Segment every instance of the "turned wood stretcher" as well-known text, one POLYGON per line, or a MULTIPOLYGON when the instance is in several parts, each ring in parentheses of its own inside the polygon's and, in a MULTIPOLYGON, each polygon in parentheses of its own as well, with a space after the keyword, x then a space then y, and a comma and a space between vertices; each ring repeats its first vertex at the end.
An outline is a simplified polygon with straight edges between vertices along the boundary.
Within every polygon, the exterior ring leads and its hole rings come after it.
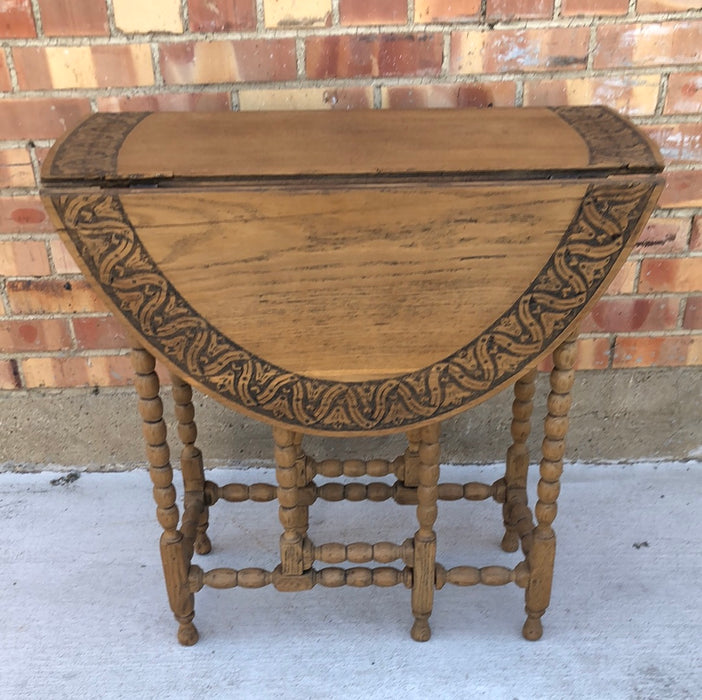
POLYGON ((195 643, 194 594, 203 587, 255 587, 271 584, 283 592, 315 586, 403 584, 411 589, 414 639, 428 640, 434 589, 449 583, 460 585, 516 583, 526 589, 525 637, 538 640, 550 595, 555 545, 553 529, 571 397, 577 324, 621 267, 662 190, 660 154, 631 123, 604 107, 577 108, 359 112, 95 114, 56 143, 44 164, 42 197, 62 238, 93 286, 134 337, 135 380, 162 535, 161 548, 167 588, 183 645, 195 643), (194 422, 191 385, 230 407, 274 426, 277 485, 218 485, 205 480, 194 422), (492 484, 439 484, 439 422, 480 402, 514 382, 515 400, 505 475, 492 484), (217 501, 278 500, 283 532, 277 569, 201 569, 192 556, 209 552, 208 508, 217 501), (524 560, 514 568, 461 566, 447 570, 435 562, 437 499, 488 499, 503 504, 505 551, 523 550, 524 560), (308 532, 308 510, 316 499, 387 500, 417 505, 418 531, 403 543, 314 544, 308 532), (408 433, 408 449, 395 460, 316 461, 302 452, 302 434, 345 436, 398 433, 408 433), (526 503, 527 441, 537 363, 551 351, 554 359, 535 513, 526 503), (154 357, 170 368, 181 449, 184 501, 182 520, 177 507, 154 357), (396 483, 314 483, 314 476, 396 476, 396 483), (383 563, 383 567, 314 567, 314 562, 383 563), (385 566, 400 559, 403 569, 385 566))

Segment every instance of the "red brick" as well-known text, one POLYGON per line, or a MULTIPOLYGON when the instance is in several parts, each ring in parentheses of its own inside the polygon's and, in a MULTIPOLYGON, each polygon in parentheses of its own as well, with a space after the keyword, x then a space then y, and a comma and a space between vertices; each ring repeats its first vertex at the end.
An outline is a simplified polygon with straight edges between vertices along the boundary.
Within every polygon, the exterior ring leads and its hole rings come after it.
POLYGON ((687 241, 690 224, 689 218, 672 218, 653 218, 648 221, 634 249, 636 253, 657 254, 683 252, 687 247, 687 241))
POLYGON ((690 239, 690 250, 695 252, 702 251, 702 216, 695 216, 693 219, 691 236, 690 239))
POLYGON ((3 0, 0 4, 0 38, 26 38, 36 36, 36 32, 33 14, 30 0, 3 0))
POLYGON ((133 376, 133 370, 128 356, 122 355, 115 356, 73 357, 38 357, 27 358, 22 361, 22 366, 27 388, 45 387, 50 388, 59 388, 85 386, 123 386, 129 384, 133 376))
POLYGON ((638 266, 636 262, 630 261, 626 261, 607 289, 607 294, 611 295, 624 294, 629 294, 634 293, 637 279, 638 266))
POLYGON ((39 139, 56 138, 75 125, 82 118, 90 114, 90 104, 88 99, 78 98, 64 98, 60 99, 46 98, 29 98, 25 99, 10 99, 0 100, 0 133, 7 139, 39 139))
POLYGON ((272 39, 268 40, 247 39, 228 41, 186 42, 161 46, 160 68, 167 84, 201 84, 231 82, 248 82, 293 80, 296 76, 295 39, 272 39))
POLYGON ((683 328, 694 330, 702 330, 702 295, 690 295, 686 302, 683 320, 683 328))
POLYGON ((609 367, 611 353, 609 338, 582 338, 578 341, 577 350, 577 356, 575 366, 575 370, 605 369, 609 367))
MULTIPOLYGON (((380 3, 373 0, 339 0, 339 6, 340 24, 345 25, 352 25, 356 26, 363 25, 402 24, 406 24, 408 15, 407 0, 386 0, 380 3)), ((417 0, 415 6, 422 0, 417 0)), ((458 0, 455 4, 462 4, 458 0)))
POLYGON ((588 78, 578 78, 543 80, 530 80, 525 82, 524 91, 524 106, 577 105, 604 104, 615 108, 619 111, 634 115, 653 114, 658 98, 660 75, 611 76, 588 78))
POLYGON ((537 366, 538 371, 544 373, 548 373, 552 370, 554 366, 551 354, 550 353, 543 357, 540 361, 537 366))
POLYGON ((490 20, 508 20, 524 18, 549 18, 553 16, 553 8, 554 4, 553 0, 487 0, 487 18, 490 20))
POLYGON ((480 14, 481 4, 480 0, 415 0, 414 23, 452 22, 470 20, 477 20, 480 14))
POLYGON ((561 7, 561 14, 565 16, 574 16, 578 15, 583 16, 597 15, 602 16, 610 16, 626 14, 628 12, 629 0, 563 0, 561 7))
POLYGON ((50 274, 49 263, 45 245, 40 241, 0 241, 0 276, 13 277, 41 276, 50 274))
POLYGON ((72 89, 105 87, 109 88, 153 85, 154 79, 151 52, 148 44, 133 44, 129 45, 103 45, 62 47, 58 46, 40 47, 17 47, 12 50, 19 85, 22 90, 72 89))
MULTIPOLYGON (((605 337, 591 338, 585 338, 581 337, 578 341, 577 346, 577 353, 575 365, 575 370, 605 369, 609 367, 610 359, 610 339, 605 337)), ((542 359, 538 366, 539 371, 544 372, 550 372, 554 367, 551 353, 550 353, 542 359)))
POLYGON ((145 2, 141 0, 112 0, 112 6, 115 25, 118 30, 127 35, 161 32, 177 34, 182 34, 184 29, 181 13, 181 0, 149 0, 145 2))
POLYGON ((72 280, 68 281, 53 279, 40 279, 36 280, 9 280, 6 284, 6 288, 10 307, 14 313, 23 314, 98 312, 106 312, 104 306, 84 280, 72 280))
POLYGON ((73 274, 80 273, 80 270, 72 257, 64 245, 62 241, 55 239, 50 242, 51 256, 53 260, 55 270, 57 274, 73 274))
POLYGON ((678 113, 697 113, 702 112, 702 73, 672 73, 669 77, 667 93, 664 109, 665 114, 678 113))
POLYGON ((306 38, 306 65, 307 77, 313 79, 362 77, 363 76, 381 77, 400 76, 438 76, 441 67, 443 51, 442 38, 440 34, 406 34, 400 35, 384 34, 375 35, 315 36, 306 38))
POLYGON ((21 388, 22 384, 18 369, 18 364, 16 360, 0 360, 0 389, 9 390, 21 388))
POLYGON ((274 28, 329 27, 332 23, 332 0, 262 0, 265 28, 274 28))
POLYGON ((496 29, 492 31, 472 30, 452 33, 450 66, 453 73, 466 74, 493 73, 517 71, 571 70, 585 68, 587 61, 589 38, 589 29, 585 27, 568 28, 501 30, 496 29))
POLYGON ((600 25, 597 29, 594 59, 594 68, 623 67, 690 64, 699 63, 701 58, 700 49, 702 42, 702 22, 687 21, 685 22, 658 22, 643 24, 622 24, 600 25))
POLYGON ((98 111, 122 112, 127 111, 226 111, 230 109, 230 97, 228 93, 220 92, 216 93, 166 93, 150 95, 129 95, 102 97, 97 99, 98 111))
POLYGON ((67 321, 59 319, 47 319, 35 320, 0 320, 0 352, 10 352, 53 351, 70 349, 72 343, 67 321))
POLYGON ((164 389, 172 385, 172 381, 169 370, 161 362, 157 360, 155 367, 155 371, 158 377, 161 388, 164 389))
POLYGON ((11 89, 11 81, 8 67, 6 58, 4 52, 0 51, 0 92, 9 92, 11 89))
POLYGON ((31 187, 35 184, 33 171, 28 151, 24 148, 11 148, 9 149, 0 150, 0 188, 13 187, 31 187))
POLYGON ((77 317, 72 319, 78 348, 83 350, 102 349, 118 349, 131 347, 122 326, 111 315, 102 317, 77 317))
POLYGON ((652 292, 695 292, 702 291, 702 257, 692 257, 694 258, 643 259, 641 266, 639 285, 639 292, 643 293, 652 292))
POLYGON ((636 10, 638 14, 653 13, 683 12, 689 10, 700 10, 700 0, 637 0, 636 10))
POLYGON ((41 16, 43 32, 45 36, 105 36, 109 34, 109 28, 105 0, 38 0, 41 16))
POLYGON ((659 201, 658 206, 664 208, 679 208, 702 207, 702 170, 684 170, 682 171, 670 171, 666 173, 666 182, 664 190, 659 201))
POLYGON ((632 368, 654 366, 673 366, 696 365, 702 363, 702 336, 667 336, 663 337, 617 337, 613 362, 613 368, 632 368))
POLYGON ((437 85, 396 86, 383 88, 382 107, 400 109, 474 107, 514 106, 516 88, 515 83, 511 81, 495 82, 460 84, 437 85))
POLYGON ((659 299, 626 297, 615 299, 602 299, 596 303, 591 312, 581 325, 581 332, 585 333, 610 332, 624 332, 673 329, 676 327, 679 309, 679 302, 677 298, 665 298, 659 299))
POLYGON ((697 123, 691 124, 670 124, 640 127, 659 147, 664 158, 670 163, 689 163, 702 161, 702 124, 697 123))
POLYGON ((276 88, 264 89, 260 88, 242 89, 238 90, 239 108, 243 111, 286 110, 315 110, 328 109, 333 110, 370 109, 373 105, 373 89, 369 86, 340 88, 276 88))
POLYGON ((34 153, 38 163, 40 172, 46 157, 51 149, 48 147, 36 146, 36 144, 33 148, 34 153))
POLYGON ((27 233, 52 231, 53 228, 38 196, 20 195, 22 196, 0 196, 0 232, 23 232, 27 233))
POLYGON ((190 30, 198 32, 216 32, 255 29, 256 25, 256 15, 255 0, 188 0, 188 6, 190 22, 190 30))

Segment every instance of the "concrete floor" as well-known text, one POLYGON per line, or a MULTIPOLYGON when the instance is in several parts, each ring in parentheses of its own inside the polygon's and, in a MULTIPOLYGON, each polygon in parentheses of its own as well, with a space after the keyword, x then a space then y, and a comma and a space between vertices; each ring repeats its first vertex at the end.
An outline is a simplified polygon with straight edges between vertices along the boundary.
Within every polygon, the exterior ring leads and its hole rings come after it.
MULTIPOLYGON (((409 592, 404 589, 320 589, 290 596, 271 589, 222 591, 207 589, 196 595, 196 619, 202 639, 194 648, 181 648, 175 641, 176 625, 167 609, 157 546, 159 533, 146 472, 83 473, 72 483, 56 473, 0 473, 0 493, 3 632, 0 636, 0 695, 4 698, 344 698, 636 698, 699 698, 702 691, 702 608, 698 591, 702 574, 702 463, 686 462, 612 466, 575 464, 566 468, 557 524, 559 541, 552 604, 546 615, 544 639, 534 644, 521 639, 523 593, 518 587, 461 589, 448 586, 436 594, 431 641, 421 645, 410 640, 409 592)), ((215 548, 205 566, 274 566, 279 529, 275 504, 221 504, 214 506, 211 532, 215 548)), ((496 503, 442 503, 437 528, 441 564, 514 564, 520 557, 499 552, 501 517, 496 503)), ((402 540, 414 530, 414 508, 366 503, 316 504, 311 511, 311 536, 319 541, 402 540)), ((443 481, 494 480, 498 467, 444 467, 443 481)), ((270 480, 269 471, 216 469, 209 477, 218 482, 270 480)))

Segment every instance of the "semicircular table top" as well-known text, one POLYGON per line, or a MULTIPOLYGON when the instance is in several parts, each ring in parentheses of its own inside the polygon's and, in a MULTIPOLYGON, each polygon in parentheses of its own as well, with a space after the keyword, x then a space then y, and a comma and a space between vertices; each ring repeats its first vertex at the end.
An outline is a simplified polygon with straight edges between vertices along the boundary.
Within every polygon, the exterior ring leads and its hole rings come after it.
POLYGON ((137 339, 180 375, 226 404, 268 422, 316 433, 347 435, 369 431, 394 432, 441 419, 477 403, 509 383, 551 350, 590 308, 625 260, 660 193, 662 163, 655 147, 626 120, 604 107, 580 108, 349 112, 93 114, 55 145, 44 164, 42 196, 61 235, 88 278, 137 339))

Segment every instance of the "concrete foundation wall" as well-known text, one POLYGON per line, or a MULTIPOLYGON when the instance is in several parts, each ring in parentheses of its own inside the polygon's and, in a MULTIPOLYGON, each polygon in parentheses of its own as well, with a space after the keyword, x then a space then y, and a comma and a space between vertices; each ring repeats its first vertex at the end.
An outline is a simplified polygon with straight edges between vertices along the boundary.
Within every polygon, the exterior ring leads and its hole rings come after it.
MULTIPOLYGON (((593 461, 680 460, 702 457, 702 371, 696 368, 579 373, 576 378, 567 453, 567 460, 593 461)), ((98 470, 122 470, 144 465, 145 460, 135 396, 130 389, 105 391, 67 390, 52 392, 0 392, 0 471, 36 471, 47 467, 98 470)), ((259 465, 272 464, 272 444, 269 427, 239 415, 198 394, 195 398, 198 441, 208 467, 230 464, 259 465)), ((509 443, 512 391, 508 389, 485 403, 444 423, 442 455, 443 463, 490 463, 502 460, 509 443)), ((387 438, 335 440, 314 437, 305 439, 309 453, 321 456, 393 457, 404 450, 404 435, 387 438)), ((537 461, 549 377, 541 375, 537 386, 531 447, 532 461, 537 461)), ((172 452, 179 453, 171 401, 164 395, 172 452)))

